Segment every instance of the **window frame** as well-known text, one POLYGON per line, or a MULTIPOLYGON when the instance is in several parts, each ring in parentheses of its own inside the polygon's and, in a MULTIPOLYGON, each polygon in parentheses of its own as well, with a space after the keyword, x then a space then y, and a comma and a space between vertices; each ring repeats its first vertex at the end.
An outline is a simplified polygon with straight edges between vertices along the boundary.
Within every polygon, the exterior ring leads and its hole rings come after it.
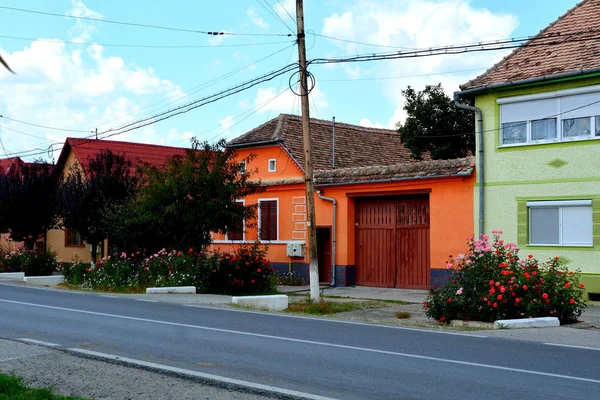
MULTIPOLYGON (((225 236, 225 240, 235 242, 244 242, 246 239, 246 221, 244 217, 242 220, 242 238, 240 239, 230 239, 229 236, 229 231, 226 232, 225 236)), ((235 200, 235 203, 242 203, 245 207, 245 200, 235 200)))
POLYGON ((280 213, 279 198, 262 198, 258 200, 258 240, 263 242, 280 241, 280 213), (276 204, 276 239, 262 239, 261 234, 262 236, 262 211, 261 202, 269 202, 273 200, 276 204))
POLYGON ((80 248, 86 247, 85 246, 85 242, 81 236, 81 234, 77 231, 71 228, 67 227, 65 227, 65 247, 80 248), (79 237, 80 244, 70 244, 69 241, 69 236, 72 230, 73 231, 74 231, 76 235, 75 237, 79 237))
POLYGON ((562 100, 572 96, 583 95, 596 95, 599 102, 600 100, 600 85, 595 85, 581 88, 568 89, 552 92, 548 92, 529 95, 516 96, 496 99, 496 101, 499 106, 499 124, 498 147, 504 148, 552 143, 567 143, 575 141, 599 140, 600 136, 596 136, 596 131, 600 132, 600 128, 597 123, 600 118, 600 113, 596 110, 590 110, 589 114, 581 112, 576 112, 578 108, 566 110, 563 110, 562 100), (556 104, 554 113, 541 117, 533 115, 529 116, 527 120, 521 118, 517 120, 504 120, 503 115, 503 106, 511 105, 515 105, 519 103, 544 100, 554 100, 556 104), (533 140, 532 135, 532 123, 536 121, 552 119, 556 120, 555 128, 556 134, 555 138, 533 140), (521 122, 526 124, 526 139, 524 142, 512 143, 504 143, 504 124, 513 124, 521 122), (589 120, 590 132, 588 135, 569 136, 564 136, 564 121, 579 118, 585 118, 589 120), (575 111, 575 115, 570 113, 575 111))
POLYGON ((268 172, 276 172, 277 166, 277 160, 275 159, 269 159, 268 162, 268 172), (273 168, 271 168, 271 163, 273 163, 273 168))
POLYGON ((528 224, 528 241, 527 246, 536 247, 594 247, 594 231, 593 200, 569 200, 547 201, 526 201, 528 224), (590 216, 591 220, 592 230, 589 243, 576 244, 570 243, 565 244, 563 238, 563 209, 569 207, 589 207, 591 212, 590 216), (558 243, 531 243, 532 233, 531 233, 533 224, 530 209, 532 208, 558 208, 558 243))

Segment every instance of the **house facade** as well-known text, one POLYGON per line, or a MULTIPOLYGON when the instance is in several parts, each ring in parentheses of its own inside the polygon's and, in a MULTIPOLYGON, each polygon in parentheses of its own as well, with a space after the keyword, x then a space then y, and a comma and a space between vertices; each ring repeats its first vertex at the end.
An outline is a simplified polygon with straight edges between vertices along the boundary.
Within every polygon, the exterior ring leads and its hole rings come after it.
POLYGON ((597 155, 600 151, 600 56, 597 43, 590 31, 596 29, 596 20, 600 12, 600 0, 585 0, 482 75, 463 85, 455 97, 459 103, 470 97, 481 113, 482 123, 478 130, 477 153, 478 174, 474 192, 474 217, 477 234, 502 229, 505 240, 518 243, 522 254, 531 254, 541 260, 557 256, 572 269, 580 269, 590 300, 600 301, 600 159, 597 155))
MULTIPOLYGON (((85 173, 89 160, 104 150, 110 150, 115 154, 123 155, 134 164, 144 162, 157 166, 163 165, 169 157, 176 155, 185 155, 185 148, 106 140, 97 140, 73 138, 67 138, 56 164, 62 168, 62 176, 69 174, 73 167, 81 168, 85 173)), ((57 258, 64 261, 68 261, 76 258, 85 263, 89 263, 91 259, 91 249, 89 244, 85 243, 77 231, 65 227, 64 229, 56 229, 48 231, 46 235, 46 248, 57 253, 57 258)), ((104 240, 99 246, 97 255, 101 257, 108 254, 108 240, 104 240)))
MULTIPOLYGON (((426 288, 445 279, 447 257, 466 251, 466 237, 473 234, 473 221, 467 217, 473 213, 474 160, 470 158, 446 161, 433 160, 414 161, 395 131, 369 128, 311 118, 311 129, 314 173, 317 192, 315 199, 320 282, 341 286, 358 285, 407 288, 426 288)), ((245 166, 266 187, 265 192, 239 199, 247 205, 257 205, 257 221, 245 221, 242 229, 222 235, 214 234, 213 248, 225 251, 238 244, 259 240, 268 246, 268 257, 279 272, 296 271, 308 278, 308 257, 306 253, 307 217, 301 120, 299 116, 282 114, 230 142, 241 160, 252 153, 256 156, 245 166)))

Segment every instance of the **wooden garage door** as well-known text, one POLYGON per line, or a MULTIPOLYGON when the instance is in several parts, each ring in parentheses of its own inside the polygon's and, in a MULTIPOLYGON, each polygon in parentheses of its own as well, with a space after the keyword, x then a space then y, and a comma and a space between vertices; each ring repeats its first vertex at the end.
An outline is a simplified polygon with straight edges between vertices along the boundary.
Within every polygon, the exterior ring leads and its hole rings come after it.
POLYGON ((363 199, 357 200, 355 225, 356 229, 356 285, 404 288, 427 288, 429 284, 429 206, 428 197, 415 197, 411 198, 363 199))

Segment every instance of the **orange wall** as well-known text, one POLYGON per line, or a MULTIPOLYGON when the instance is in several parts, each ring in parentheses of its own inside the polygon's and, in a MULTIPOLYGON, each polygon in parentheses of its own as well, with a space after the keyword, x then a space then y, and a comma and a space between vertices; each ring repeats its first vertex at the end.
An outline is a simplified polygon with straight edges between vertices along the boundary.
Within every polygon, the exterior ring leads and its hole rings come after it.
MULTIPOLYGON (((397 195, 416 190, 429 190, 430 220, 431 268, 445 268, 445 263, 450 255, 454 256, 467 250, 466 237, 473 234, 473 188, 475 181, 475 173, 471 176, 420 180, 336 186, 319 188, 323 196, 335 198, 337 202, 337 244, 336 265, 355 265, 354 246, 354 209, 355 195, 397 195)), ((275 198, 279 199, 279 240, 269 245, 268 257, 273 262, 289 262, 286 253, 286 241, 306 240, 306 213, 304 184, 270 186, 267 191, 258 195, 248 196, 245 200, 246 205, 256 204, 259 199, 275 198)), ((251 152, 258 156, 246 166, 248 170, 259 168, 254 178, 266 181, 286 178, 303 177, 302 172, 279 146, 272 146, 241 151, 238 156, 243 157, 251 152), (268 158, 278 158, 277 167, 278 171, 274 173, 267 172, 268 158)), ((332 226, 332 203, 315 197, 316 226, 332 226)), ((233 244, 224 240, 225 236, 215 234, 213 249, 230 250, 233 244)), ((255 228, 248 228, 246 234, 245 240, 252 241, 257 240, 257 232, 255 228)), ((306 259, 294 259, 294 262, 306 262, 306 259)))

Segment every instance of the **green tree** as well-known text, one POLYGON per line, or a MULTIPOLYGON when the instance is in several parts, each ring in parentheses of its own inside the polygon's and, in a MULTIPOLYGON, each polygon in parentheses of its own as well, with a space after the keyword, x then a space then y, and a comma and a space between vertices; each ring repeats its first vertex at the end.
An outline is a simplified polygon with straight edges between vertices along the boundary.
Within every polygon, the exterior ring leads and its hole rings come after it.
POLYGON ((404 110, 408 113, 404 124, 397 123, 398 131, 404 144, 412 153, 416 159, 422 159, 424 153, 429 152, 432 159, 448 159, 459 158, 467 156, 475 152, 474 127, 474 122, 472 114, 456 107, 452 99, 444 93, 442 86, 440 84, 433 86, 427 85, 423 91, 418 92, 409 86, 402 93, 406 99, 404 110))
POLYGON ((122 204, 133 196, 136 185, 137 179, 132 172, 133 168, 132 163, 123 155, 115 154, 110 150, 103 150, 94 157, 87 160, 87 166, 74 165, 61 181, 57 191, 57 204, 62 226, 77 230, 83 239, 92 246, 92 264, 96 260, 97 250, 97 245, 110 236, 109 225, 104 217, 107 207, 122 204))
POLYGON ((10 233, 10 238, 17 242, 24 242, 27 249, 32 250, 37 240, 43 237, 47 231, 57 227, 58 219, 55 201, 55 191, 60 171, 53 165, 45 164, 40 161, 31 163, 16 163, 7 171, 1 171, 0 176, 0 233, 10 233))
POLYGON ((142 181, 135 199, 131 202, 119 207, 112 207, 107 216, 126 249, 137 248, 151 251, 166 247, 185 249, 189 247, 202 248, 211 243, 211 232, 226 232, 228 228, 238 226, 242 219, 249 221, 254 219, 256 214, 256 206, 248 206, 236 201, 245 197, 263 191, 260 182, 250 180, 251 172, 246 172, 240 163, 244 161, 249 162, 252 156, 245 159, 237 159, 235 151, 227 147, 225 141, 212 145, 193 140, 193 148, 187 151, 185 156, 176 156, 169 159, 163 168, 147 165, 142 166, 142 181))

